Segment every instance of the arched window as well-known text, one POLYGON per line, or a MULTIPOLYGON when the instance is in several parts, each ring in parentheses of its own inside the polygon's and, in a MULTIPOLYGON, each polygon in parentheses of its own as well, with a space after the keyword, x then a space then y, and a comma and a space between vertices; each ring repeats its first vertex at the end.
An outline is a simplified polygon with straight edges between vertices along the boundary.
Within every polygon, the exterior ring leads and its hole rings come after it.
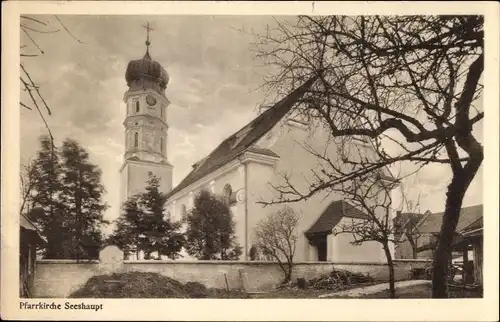
POLYGON ((134 147, 138 147, 138 132, 135 132, 134 135, 134 147))
POLYGON ((185 205, 183 205, 185 204, 181 205, 181 218, 184 219, 185 219, 185 218, 187 215, 187 210, 185 205))
POLYGON ((160 141, 161 147, 160 145, 161 151, 161 153, 164 153, 164 139, 163 135, 160 139, 161 143, 160 141))
POLYGON ((160 107, 161 120, 162 118, 163 120, 163 115, 164 111, 163 113, 163 107, 160 107))
POLYGON ((231 198, 232 192, 232 188, 230 184, 226 184, 223 189, 222 195, 224 202, 228 205, 230 205, 231 198))
POLYGON ((137 114, 140 110, 139 100, 138 102, 137 100, 135 104, 136 108, 136 112, 137 114))

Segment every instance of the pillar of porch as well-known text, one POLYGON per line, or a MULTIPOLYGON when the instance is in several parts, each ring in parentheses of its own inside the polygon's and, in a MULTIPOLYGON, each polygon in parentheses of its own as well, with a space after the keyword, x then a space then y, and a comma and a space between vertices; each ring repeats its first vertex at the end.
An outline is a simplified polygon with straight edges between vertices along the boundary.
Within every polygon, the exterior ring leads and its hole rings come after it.
POLYGON ((326 238, 327 238, 327 261, 333 261, 334 257, 334 236, 333 234, 329 234, 326 238))
POLYGON ((482 246, 483 240, 479 240, 473 243, 473 252, 474 262, 473 260, 474 268, 474 280, 475 284, 482 284, 482 265, 483 267, 482 258, 482 246))
POLYGON ((466 284, 465 283, 466 279, 466 269, 469 260, 468 257, 468 245, 466 244, 463 248, 463 256, 462 279, 462 283, 466 284))

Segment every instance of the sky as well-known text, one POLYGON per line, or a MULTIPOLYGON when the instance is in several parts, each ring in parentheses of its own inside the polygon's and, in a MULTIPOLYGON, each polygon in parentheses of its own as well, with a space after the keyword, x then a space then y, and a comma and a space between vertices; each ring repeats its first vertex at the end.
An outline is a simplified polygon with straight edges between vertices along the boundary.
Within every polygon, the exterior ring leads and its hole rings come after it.
MULTIPOLYGON (((107 192, 104 198, 110 205, 104 219, 113 220, 119 215, 119 169, 123 162, 125 105, 122 98, 127 88, 124 76, 128 61, 144 56, 146 31, 142 26, 149 21, 154 30, 151 35, 150 53, 153 59, 161 63, 171 77, 165 94, 171 102, 167 113, 169 126, 167 156, 174 168, 173 185, 178 184, 189 171, 192 164, 204 157, 224 139, 257 116, 258 106, 266 101, 264 90, 260 88, 268 71, 260 66, 249 49, 254 37, 240 30, 264 31, 267 24, 274 24, 273 16, 104 16, 75 15, 60 17, 71 34, 64 31, 54 16, 35 16, 48 24, 43 30, 62 29, 55 33, 32 33, 33 38, 45 53, 41 56, 22 59, 33 79, 39 84, 39 89, 54 113, 46 118, 57 144, 66 138, 73 138, 80 142, 90 154, 91 161, 101 167, 103 183, 107 192)), ((419 211, 443 212, 446 188, 452 176, 448 165, 430 164, 406 180, 404 186, 408 199, 419 200, 419 211)), ((21 163, 34 157, 39 146, 38 137, 47 133, 38 113, 21 108, 21 163)), ((482 167, 467 192, 463 206, 482 204, 482 167)), ((37 53, 36 49, 26 36, 22 35, 23 52, 37 53)), ((482 142, 482 123, 474 130, 478 138, 482 142)))

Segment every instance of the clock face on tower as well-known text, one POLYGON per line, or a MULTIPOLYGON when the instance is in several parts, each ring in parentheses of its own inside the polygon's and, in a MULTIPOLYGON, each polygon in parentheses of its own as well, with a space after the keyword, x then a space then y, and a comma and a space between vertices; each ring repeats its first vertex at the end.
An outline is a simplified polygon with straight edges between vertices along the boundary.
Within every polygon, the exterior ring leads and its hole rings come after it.
POLYGON ((154 96, 153 95, 149 95, 146 97, 146 101, 149 106, 154 106, 156 104, 156 100, 154 96))

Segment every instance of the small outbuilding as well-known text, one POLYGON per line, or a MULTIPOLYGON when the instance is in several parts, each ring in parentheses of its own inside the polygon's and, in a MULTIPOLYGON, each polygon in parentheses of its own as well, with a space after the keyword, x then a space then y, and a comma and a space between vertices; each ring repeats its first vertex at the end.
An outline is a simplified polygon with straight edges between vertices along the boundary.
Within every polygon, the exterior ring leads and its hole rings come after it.
POLYGON ((21 214, 20 219, 20 242, 19 253, 20 293, 20 298, 28 298, 32 296, 32 292, 34 280, 37 255, 37 251, 47 242, 41 235, 39 230, 34 223, 30 221, 27 217, 21 214))

